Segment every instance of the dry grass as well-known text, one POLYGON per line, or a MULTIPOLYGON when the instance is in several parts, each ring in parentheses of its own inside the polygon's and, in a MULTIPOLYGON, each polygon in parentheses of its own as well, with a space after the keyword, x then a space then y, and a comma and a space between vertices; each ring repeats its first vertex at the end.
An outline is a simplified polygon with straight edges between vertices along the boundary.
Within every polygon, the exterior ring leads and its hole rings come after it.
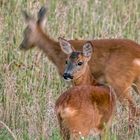
MULTIPOLYGON (((21 13, 21 9, 25 9, 35 16, 38 10, 46 1, 44 0, 39 1, 33 0, 28 1, 26 0, 1 0, 0 3, 0 123, 0 140, 10 140, 14 139, 21 140, 58 140, 60 139, 57 122, 54 111, 54 103, 58 96, 68 87, 59 76, 56 69, 47 59, 43 53, 36 49, 30 51, 26 53, 19 51, 18 47, 22 39, 22 32, 24 27, 24 22, 21 13)), ((67 39, 72 38, 127 38, 140 42, 140 1, 138 0, 97 0, 77 0, 79 1, 71 0, 47 0, 48 6, 48 12, 46 29, 51 36, 57 39, 60 36, 65 36, 67 39)), ((139 124, 135 126, 135 133, 129 135, 126 133, 128 128, 127 126, 128 118, 127 110, 118 105, 117 110, 117 114, 113 122, 111 134, 107 133, 105 137, 106 140, 140 140, 139 124)), ((140 100, 138 96, 135 95, 134 99, 138 99, 138 104, 140 100)))

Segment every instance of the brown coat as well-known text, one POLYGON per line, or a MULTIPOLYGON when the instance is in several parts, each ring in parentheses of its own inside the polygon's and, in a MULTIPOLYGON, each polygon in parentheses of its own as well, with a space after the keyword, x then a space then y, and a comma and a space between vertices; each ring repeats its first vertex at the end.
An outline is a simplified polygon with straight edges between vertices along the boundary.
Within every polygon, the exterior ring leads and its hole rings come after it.
POLYGON ((76 86, 71 88, 65 92, 57 99, 56 104, 56 110, 62 136, 64 140, 69 140, 70 138, 73 140, 79 140, 79 137, 86 137, 90 135, 95 136, 103 132, 104 128, 110 125, 115 107, 115 98, 113 93, 111 92, 109 88, 102 86, 97 86, 83 85, 81 86, 76 86))

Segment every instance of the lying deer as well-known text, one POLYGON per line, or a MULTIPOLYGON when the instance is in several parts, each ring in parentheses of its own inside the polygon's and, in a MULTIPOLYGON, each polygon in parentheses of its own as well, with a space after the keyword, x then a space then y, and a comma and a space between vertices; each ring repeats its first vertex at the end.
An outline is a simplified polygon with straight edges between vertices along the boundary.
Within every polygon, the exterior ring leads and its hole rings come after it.
POLYGON ((73 81, 75 86, 71 88, 65 92, 60 96, 56 102, 56 109, 57 117, 59 122, 61 133, 62 136, 64 140, 80 140, 80 136, 81 137, 95 136, 100 134, 103 133, 104 129, 110 125, 115 107, 115 97, 113 91, 108 87, 104 85, 100 85, 93 77, 89 67, 88 62, 90 60, 92 53, 92 44, 88 42, 83 47, 83 51, 76 51, 70 46, 66 46, 63 44, 63 40, 60 39, 62 51, 68 55, 68 60, 67 58, 66 65, 67 65, 64 74, 64 79, 67 80, 71 80, 73 81))
MULTIPOLYGON (((137 115, 139 115, 139 110, 137 114, 135 103, 131 96, 130 95, 130 88, 133 84, 134 82, 137 87, 139 91, 140 89, 140 45, 133 41, 126 39, 100 39, 98 40, 90 40, 92 45, 94 46, 94 53, 93 53, 89 62, 89 67, 92 73, 92 74, 97 80, 101 78, 102 79, 110 85, 112 86, 116 93, 119 100, 124 104, 125 104, 127 100, 129 103, 129 107, 132 114, 132 116, 137 115)), ((59 42, 58 42, 51 38, 44 32, 45 20, 46 8, 42 7, 39 12, 37 21, 33 18, 29 16, 26 12, 24 12, 24 16, 27 24, 27 26, 24 32, 24 38, 20 46, 21 49, 27 50, 34 47, 35 46, 37 46, 45 52, 47 56, 53 63, 57 68, 60 74, 63 75, 65 63, 65 58, 66 60, 67 55, 61 50, 59 42)), ((88 41, 86 40, 70 40, 64 43, 67 45, 73 44, 71 45, 77 50, 82 50, 82 46, 88 41)))

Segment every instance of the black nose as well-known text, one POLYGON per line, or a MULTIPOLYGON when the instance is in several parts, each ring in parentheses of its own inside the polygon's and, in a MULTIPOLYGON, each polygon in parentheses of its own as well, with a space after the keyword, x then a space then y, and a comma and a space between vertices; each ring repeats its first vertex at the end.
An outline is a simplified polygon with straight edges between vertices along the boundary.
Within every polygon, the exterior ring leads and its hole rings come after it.
POLYGON ((72 79, 73 79, 73 76, 68 73, 64 73, 63 76, 65 80, 72 79))
POLYGON ((28 48, 26 47, 28 46, 23 43, 21 43, 19 47, 21 50, 27 50, 28 48))
POLYGON ((23 44, 20 44, 19 48, 21 49, 25 49, 24 48, 23 44))

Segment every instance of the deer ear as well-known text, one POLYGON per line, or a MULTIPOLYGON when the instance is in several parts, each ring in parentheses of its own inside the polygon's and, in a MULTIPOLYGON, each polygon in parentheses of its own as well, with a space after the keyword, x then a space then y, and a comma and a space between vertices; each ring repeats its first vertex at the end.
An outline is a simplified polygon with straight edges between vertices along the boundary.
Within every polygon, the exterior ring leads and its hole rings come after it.
POLYGON ((60 37, 58 38, 62 51, 66 54, 71 54, 74 50, 71 45, 68 41, 60 37))
POLYGON ((22 10, 22 14, 24 18, 26 23, 29 23, 32 19, 32 18, 29 14, 28 15, 26 11, 22 10))
POLYGON ((28 14, 27 13, 26 11, 22 11, 22 13, 24 17, 26 23, 30 28, 34 29, 36 24, 34 18, 28 14))
POLYGON ((44 29, 46 22, 46 18, 45 18, 47 10, 47 8, 45 7, 41 7, 41 8, 38 13, 38 19, 37 23, 41 26, 42 29, 44 29))
POLYGON ((91 57, 93 51, 93 47, 91 43, 92 42, 86 42, 88 43, 84 44, 83 49, 83 55, 86 57, 91 57))

